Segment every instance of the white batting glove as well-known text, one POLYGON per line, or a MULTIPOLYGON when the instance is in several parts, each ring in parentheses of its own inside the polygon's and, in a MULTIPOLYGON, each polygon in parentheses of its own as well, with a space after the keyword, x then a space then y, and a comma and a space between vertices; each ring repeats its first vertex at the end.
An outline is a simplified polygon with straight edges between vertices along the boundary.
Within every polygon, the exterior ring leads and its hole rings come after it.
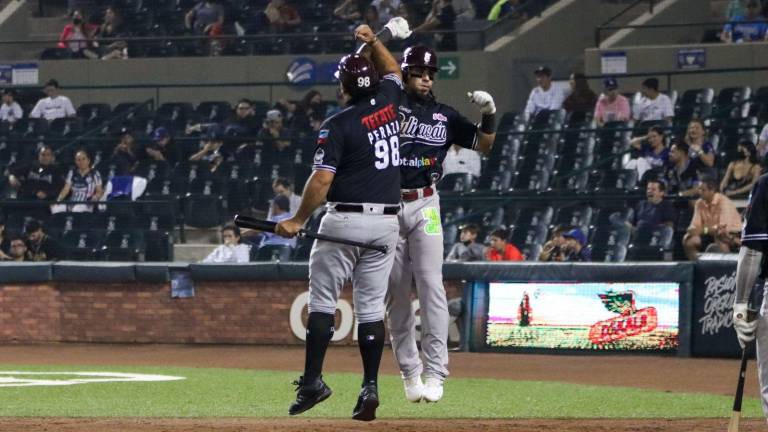
POLYGON ((742 349, 746 346, 746 344, 754 340, 758 322, 758 320, 748 321, 748 312, 746 303, 736 303, 733 307, 733 325, 737 335, 739 343, 742 349))
POLYGON ((412 33, 409 27, 407 20, 402 17, 395 17, 390 19, 388 23, 384 27, 390 31, 393 40, 404 39, 408 38, 412 33))
POLYGON ((476 104, 479 108, 481 114, 495 114, 496 109, 493 97, 487 92, 483 91, 476 91, 472 92, 468 92, 467 95, 472 103, 476 104))

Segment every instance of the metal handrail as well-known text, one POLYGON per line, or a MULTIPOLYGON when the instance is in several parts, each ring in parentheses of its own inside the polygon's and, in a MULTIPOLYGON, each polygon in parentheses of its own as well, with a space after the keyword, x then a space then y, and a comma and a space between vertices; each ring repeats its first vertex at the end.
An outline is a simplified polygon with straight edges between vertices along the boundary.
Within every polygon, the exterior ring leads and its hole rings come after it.
POLYGON ((740 21, 736 22, 732 21, 711 21, 707 22, 678 23, 672 24, 665 24, 619 25, 603 25, 595 27, 595 47, 599 48, 601 41, 600 35, 602 31, 629 29, 660 29, 677 28, 700 27, 721 27, 727 24, 733 24, 737 23, 742 24, 765 24, 767 21, 740 21))

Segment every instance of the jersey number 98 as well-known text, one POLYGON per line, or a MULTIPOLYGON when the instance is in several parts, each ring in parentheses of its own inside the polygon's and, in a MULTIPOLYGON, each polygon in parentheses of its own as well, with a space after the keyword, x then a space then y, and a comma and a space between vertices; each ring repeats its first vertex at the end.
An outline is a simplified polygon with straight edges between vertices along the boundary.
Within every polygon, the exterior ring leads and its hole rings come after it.
POLYGON ((386 169, 390 164, 394 167, 400 166, 399 143, 398 136, 393 136, 388 140, 380 140, 375 142, 374 147, 376 158, 375 167, 380 170, 386 169))
POLYGON ((358 87, 365 88, 367 88, 371 86, 371 81, 369 76, 364 76, 366 77, 358 77, 357 81, 358 87))

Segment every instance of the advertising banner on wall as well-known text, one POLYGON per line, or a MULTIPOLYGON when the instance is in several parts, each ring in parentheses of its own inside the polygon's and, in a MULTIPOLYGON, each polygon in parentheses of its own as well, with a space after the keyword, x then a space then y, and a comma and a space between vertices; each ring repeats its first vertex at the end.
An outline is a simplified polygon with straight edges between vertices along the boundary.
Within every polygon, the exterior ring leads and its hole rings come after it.
POLYGON ((673 351, 679 346, 679 284, 674 282, 622 283, 588 282, 582 283, 560 282, 534 282, 530 283, 490 283, 486 343, 488 348, 523 348, 632 351, 673 351))

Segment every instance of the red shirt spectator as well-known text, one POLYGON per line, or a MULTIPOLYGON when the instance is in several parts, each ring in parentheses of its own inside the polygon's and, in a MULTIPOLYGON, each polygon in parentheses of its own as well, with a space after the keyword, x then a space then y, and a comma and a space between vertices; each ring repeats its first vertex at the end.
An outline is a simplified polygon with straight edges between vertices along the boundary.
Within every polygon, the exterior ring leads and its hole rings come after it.
POLYGON ((505 229, 501 228, 493 231, 490 235, 490 246, 486 252, 486 259, 490 261, 523 261, 525 258, 515 246, 507 241, 509 237, 509 231, 505 229))

